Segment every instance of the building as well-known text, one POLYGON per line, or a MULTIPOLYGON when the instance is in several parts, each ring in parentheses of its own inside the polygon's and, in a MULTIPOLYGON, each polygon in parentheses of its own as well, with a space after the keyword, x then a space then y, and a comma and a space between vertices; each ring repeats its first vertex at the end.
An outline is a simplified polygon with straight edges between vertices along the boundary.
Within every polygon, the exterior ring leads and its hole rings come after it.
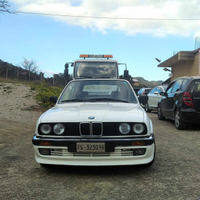
POLYGON ((172 81, 177 78, 184 76, 195 76, 199 75, 200 77, 200 48, 193 51, 181 51, 176 54, 168 59, 159 64, 158 67, 169 67, 172 69, 170 70, 166 70, 171 72, 171 81, 172 81))

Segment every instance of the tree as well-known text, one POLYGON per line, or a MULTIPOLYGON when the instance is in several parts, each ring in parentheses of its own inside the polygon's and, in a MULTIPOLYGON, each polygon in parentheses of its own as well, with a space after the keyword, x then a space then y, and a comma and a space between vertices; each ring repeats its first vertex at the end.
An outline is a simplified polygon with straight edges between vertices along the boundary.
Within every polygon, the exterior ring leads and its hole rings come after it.
POLYGON ((39 72, 38 67, 36 63, 37 62, 33 60, 29 60, 25 58, 23 58, 24 60, 21 64, 20 62, 20 66, 26 70, 28 71, 29 76, 29 80, 30 82, 30 77, 31 73, 33 73, 37 74, 39 72))
POLYGON ((4 13, 5 12, 14 14, 14 12, 10 11, 10 8, 9 10, 10 6, 8 2, 9 1, 4 0, 0 0, 0 13, 4 13))

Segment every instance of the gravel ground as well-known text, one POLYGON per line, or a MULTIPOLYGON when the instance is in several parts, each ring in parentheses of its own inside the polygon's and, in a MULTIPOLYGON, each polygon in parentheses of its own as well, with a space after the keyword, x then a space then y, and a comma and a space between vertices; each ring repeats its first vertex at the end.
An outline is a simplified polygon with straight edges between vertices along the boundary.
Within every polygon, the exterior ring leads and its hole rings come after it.
POLYGON ((157 151, 155 163, 149 168, 136 167, 132 166, 108 167, 56 167, 48 170, 41 167, 34 161, 31 139, 34 134, 35 123, 41 112, 34 108, 38 107, 34 98, 35 93, 23 85, 0 83, 0 99, 1 103, 0 112, 0 199, 57 199, 61 200, 70 199, 95 199, 99 200, 116 199, 132 199, 153 200, 157 199, 162 200, 200 200, 200 127, 196 126, 190 126, 186 131, 179 131, 175 129, 173 122, 169 120, 159 121, 156 113, 150 113, 149 115, 153 122, 156 139, 157 151))

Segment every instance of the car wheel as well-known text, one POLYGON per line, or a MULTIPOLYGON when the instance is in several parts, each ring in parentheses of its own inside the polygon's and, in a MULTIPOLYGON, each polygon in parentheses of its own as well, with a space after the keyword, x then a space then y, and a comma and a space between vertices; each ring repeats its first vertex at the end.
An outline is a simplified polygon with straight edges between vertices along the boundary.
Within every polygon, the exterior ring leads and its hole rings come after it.
POLYGON ((186 123, 182 120, 180 116, 180 113, 177 109, 175 112, 175 118, 174 116, 175 120, 175 126, 178 130, 182 130, 186 128, 186 123))
POLYGON ((158 106, 157 113, 159 121, 160 120, 164 120, 165 118, 162 113, 160 106, 158 106))
POLYGON ((149 110, 149 106, 148 101, 145 105, 145 111, 147 112, 151 112, 150 108, 149 110))

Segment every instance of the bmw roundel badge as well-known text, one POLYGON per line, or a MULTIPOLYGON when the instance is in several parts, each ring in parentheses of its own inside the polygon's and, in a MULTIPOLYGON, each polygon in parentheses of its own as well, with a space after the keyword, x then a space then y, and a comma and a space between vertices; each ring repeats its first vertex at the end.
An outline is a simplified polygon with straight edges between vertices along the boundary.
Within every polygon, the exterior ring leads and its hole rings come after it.
POLYGON ((89 115, 88 119, 92 120, 96 118, 94 116, 90 116, 89 115))

